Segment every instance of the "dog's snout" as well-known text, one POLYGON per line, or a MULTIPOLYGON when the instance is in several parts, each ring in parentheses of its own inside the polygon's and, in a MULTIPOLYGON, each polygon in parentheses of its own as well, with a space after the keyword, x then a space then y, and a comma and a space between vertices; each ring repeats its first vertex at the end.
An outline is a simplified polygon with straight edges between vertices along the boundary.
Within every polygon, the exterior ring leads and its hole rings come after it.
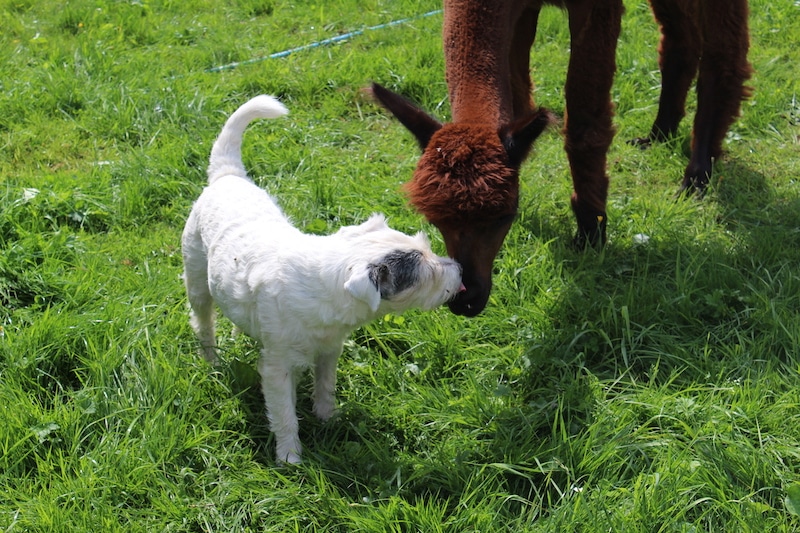
POLYGON ((442 263, 445 268, 452 267, 456 268, 460 277, 463 273, 463 269, 460 263, 454 259, 450 258, 442 258, 442 263))

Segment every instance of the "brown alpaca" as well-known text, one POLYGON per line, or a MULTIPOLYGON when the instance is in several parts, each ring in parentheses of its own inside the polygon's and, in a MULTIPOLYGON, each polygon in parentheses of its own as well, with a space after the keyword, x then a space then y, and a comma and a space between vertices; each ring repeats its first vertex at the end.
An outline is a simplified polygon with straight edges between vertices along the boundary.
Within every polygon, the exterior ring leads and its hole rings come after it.
MULTIPOLYGON (((575 242, 578 247, 603 245, 606 240, 606 203, 609 179, 606 174, 606 155, 614 134, 610 93, 615 70, 615 53, 623 9, 622 0, 444 0, 443 38, 447 81, 453 122, 442 124, 405 99, 375 83, 372 87, 373 96, 416 136, 423 152, 412 179, 406 186, 412 204, 441 231, 449 255, 462 264, 465 289, 449 305, 452 312, 471 317, 483 311, 490 294, 493 263, 518 209, 518 171, 531 146, 552 119, 550 113, 534 106, 529 61, 540 10, 545 3, 566 8, 571 36, 571 53, 566 82, 565 147, 573 179, 572 208, 578 224, 575 242)), ((696 130, 713 140, 721 126, 720 140, 729 125, 730 110, 736 111, 742 96, 741 89, 730 88, 743 80, 728 73, 748 70, 719 61, 729 56, 715 40, 698 36, 693 19, 662 20, 662 5, 666 17, 692 12, 687 6, 705 2, 707 8, 693 10, 728 21, 724 28, 739 20, 735 44, 746 52, 747 44, 740 44, 742 26, 746 42, 746 1, 734 0, 653 0, 654 10, 667 34, 687 38, 673 27, 677 27, 704 45, 689 52, 707 54, 712 60, 702 62, 699 86, 716 97, 711 109, 697 112, 710 124, 696 130), (713 84, 721 69, 725 88, 713 84)), ((665 73, 662 120, 653 127, 667 134, 673 132, 681 116, 685 93, 665 73)), ((716 157, 712 140, 695 139, 700 163, 694 165, 705 173, 704 158, 716 157)), ((663 65, 671 57, 686 57, 668 50, 683 45, 665 37, 662 46, 663 65)), ((702 180, 689 178, 690 185, 703 186, 702 180)))

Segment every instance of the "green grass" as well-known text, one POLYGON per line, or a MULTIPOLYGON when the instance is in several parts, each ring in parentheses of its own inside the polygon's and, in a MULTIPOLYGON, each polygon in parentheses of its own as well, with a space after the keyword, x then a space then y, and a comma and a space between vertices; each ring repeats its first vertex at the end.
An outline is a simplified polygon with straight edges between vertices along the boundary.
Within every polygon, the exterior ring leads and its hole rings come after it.
MULTIPOLYGON (((623 142, 649 130, 658 97, 657 30, 645 3, 627 1, 614 90, 618 133, 610 153, 609 245, 601 252, 576 253, 568 246, 574 225, 568 202, 571 182, 559 134, 543 136, 522 173, 521 212, 496 263, 495 288, 487 310, 474 320, 453 316, 446 309, 386 317, 357 331, 347 343, 339 371, 340 418, 329 425, 314 420, 304 381, 299 400, 306 463, 297 468, 278 468, 254 369, 258 347, 221 323, 222 366, 215 371, 197 357, 180 276, 179 234, 192 202, 202 189, 209 148, 228 114, 256 93, 277 94, 291 110, 289 118, 252 124, 244 143, 245 164, 303 229, 323 234, 382 210, 399 230, 427 230, 441 253, 441 238, 409 208, 399 186, 410 176, 419 153, 411 136, 360 92, 373 79, 413 97, 442 120, 449 118, 440 37, 441 14, 362 34, 344 42, 214 71, 351 31, 439 9, 434 0, 299 2, 277 0, 116 2, 0 0, 0 252, 0 527, 5 531, 639 531, 643 532, 800 531, 800 83, 797 78, 796 36, 800 33, 800 8, 796 2, 751 1, 753 95, 727 137, 725 157, 716 164, 713 188, 703 201, 672 199, 686 163, 690 121, 685 121, 676 139, 643 152, 623 142)), ((542 16, 532 63, 539 103, 561 112, 569 43, 564 13, 549 7, 542 16)))

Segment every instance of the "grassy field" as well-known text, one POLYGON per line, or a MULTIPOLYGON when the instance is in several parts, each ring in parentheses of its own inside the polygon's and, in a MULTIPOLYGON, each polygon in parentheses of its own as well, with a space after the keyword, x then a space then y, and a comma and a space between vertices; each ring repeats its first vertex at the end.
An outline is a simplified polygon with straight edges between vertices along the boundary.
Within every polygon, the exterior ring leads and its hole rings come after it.
MULTIPOLYGON (((800 532, 800 54, 800 3, 788 1, 751 0, 753 95, 727 137, 725 157, 716 164, 713 188, 704 200, 673 200, 687 159, 690 121, 684 123, 676 140, 642 151, 623 142, 649 131, 658 98, 657 29, 644 1, 627 0, 614 93, 618 133, 610 153, 609 245, 602 253, 571 250, 570 178, 559 134, 545 134, 523 168, 521 212, 496 263, 495 289, 486 312, 472 320, 443 310, 386 317, 357 331, 348 342, 339 367, 340 418, 324 425, 311 415, 307 379, 299 395, 305 462, 298 468, 278 468, 254 369, 258 347, 220 323, 221 366, 215 371, 197 356, 182 284, 179 236, 189 208, 203 187, 208 152, 227 115, 252 95, 274 93, 290 107, 290 117, 251 125, 243 146, 246 165, 304 230, 323 234, 382 210, 401 231, 427 230, 442 253, 441 237, 409 208, 399 186, 410 176, 419 153, 412 136, 360 92, 372 79, 416 99, 442 120, 448 118, 439 13, 272 59, 270 54, 439 9, 436 0, 366 0, 102 1, 0 0, 0 362, 0 528, 5 531, 396 531, 800 532)), ((542 15, 533 62, 537 101, 561 114, 569 41, 564 13, 549 7, 542 15)))

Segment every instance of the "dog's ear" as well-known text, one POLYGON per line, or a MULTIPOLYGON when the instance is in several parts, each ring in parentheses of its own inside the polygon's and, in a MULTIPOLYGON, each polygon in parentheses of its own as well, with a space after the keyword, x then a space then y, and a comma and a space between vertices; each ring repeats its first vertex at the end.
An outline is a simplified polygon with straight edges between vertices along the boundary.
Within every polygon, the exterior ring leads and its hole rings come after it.
POLYGON ((384 215, 375 212, 367 221, 355 226, 342 226, 337 232, 338 235, 345 238, 353 238, 358 237, 370 232, 386 229, 388 226, 384 215))
POLYGON ((344 285, 344 289, 357 299, 367 303, 373 312, 377 311, 379 306, 381 297, 380 286, 381 280, 386 278, 389 274, 388 266, 382 265, 369 264, 363 267, 359 267, 354 269, 344 285))
POLYGON ((379 213, 373 213, 369 218, 369 219, 358 226, 364 234, 365 233, 382 230, 387 228, 387 224, 386 219, 384 215, 379 213))

